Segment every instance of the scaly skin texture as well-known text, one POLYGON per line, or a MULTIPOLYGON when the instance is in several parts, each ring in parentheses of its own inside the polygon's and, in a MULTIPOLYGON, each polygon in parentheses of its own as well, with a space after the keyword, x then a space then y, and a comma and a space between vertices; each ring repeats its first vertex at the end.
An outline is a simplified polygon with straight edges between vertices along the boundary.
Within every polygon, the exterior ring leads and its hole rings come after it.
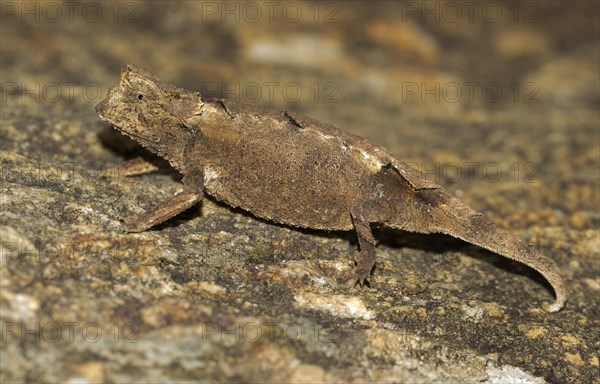
MULTIPOLYGON (((360 250, 355 257, 357 279, 361 283, 368 278, 375 262, 375 242, 369 224, 376 223, 392 228, 422 233, 442 233, 459 238, 525 264, 541 273, 555 289, 556 301, 549 305, 544 303, 544 309, 551 312, 560 311, 567 299, 562 280, 554 263, 534 248, 493 223, 386 151, 361 138, 315 120, 288 112, 258 108, 221 100, 203 100, 200 94, 162 83, 148 71, 129 65, 122 69, 119 86, 109 90, 107 97, 95 107, 100 117, 149 150, 162 157, 183 174, 184 191, 144 215, 125 218, 125 230, 136 232, 143 231, 172 217, 200 201, 205 193, 234 207, 239 207, 259 217, 292 226, 326 230, 357 230, 360 250)), ((155 166, 140 159, 135 159, 119 167, 127 176, 155 170, 155 166)))

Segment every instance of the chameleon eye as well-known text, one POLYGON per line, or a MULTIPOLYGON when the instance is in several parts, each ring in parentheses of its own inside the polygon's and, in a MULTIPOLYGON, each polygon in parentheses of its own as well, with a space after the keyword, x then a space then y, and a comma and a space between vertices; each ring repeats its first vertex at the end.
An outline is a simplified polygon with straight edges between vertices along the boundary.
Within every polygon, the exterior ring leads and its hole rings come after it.
POLYGON ((144 97, 144 95, 142 94, 138 94, 137 97, 138 100, 142 100, 144 97))

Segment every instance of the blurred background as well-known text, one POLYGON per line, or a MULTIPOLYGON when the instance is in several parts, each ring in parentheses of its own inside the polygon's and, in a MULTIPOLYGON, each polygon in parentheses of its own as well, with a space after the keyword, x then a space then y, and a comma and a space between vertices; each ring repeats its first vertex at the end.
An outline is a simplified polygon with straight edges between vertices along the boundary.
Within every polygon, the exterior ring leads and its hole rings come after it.
MULTIPOLYGON (((551 381, 597 380, 598 357, 587 347, 598 341, 598 328, 590 332, 588 320, 598 322, 598 254, 600 139, 598 107, 600 103, 599 3, 595 1, 343 1, 178 1, 5 1, 1 2, 0 61, 2 94, 0 148, 3 154, 3 182, 19 183, 25 171, 10 179, 8 170, 30 162, 81 165, 93 170, 116 163, 140 151, 134 143, 116 134, 96 116, 94 107, 117 81, 125 63, 147 68, 164 81, 214 97, 297 112, 334 125, 383 146, 499 223, 539 246, 565 270, 574 293, 570 308, 581 322, 575 330, 573 316, 554 325, 577 338, 577 351, 553 350, 550 343, 538 346, 536 359, 504 340, 482 342, 492 335, 456 336, 436 339, 441 345, 473 349, 477 354, 498 353, 513 364, 551 381)), ((280 373, 256 373, 249 358, 242 371, 217 365, 180 365, 140 377, 188 380, 199 372, 214 380, 312 379, 317 381, 409 377, 390 368, 399 361, 344 354, 345 349, 305 347, 301 353, 291 346, 270 359, 283 362, 280 373), (370 363, 379 376, 371 376, 352 362, 370 363), (338 368, 346 364, 355 367, 347 372, 338 368), (306 369, 295 372, 288 364, 306 369)), ((11 239, 52 239, 54 225, 65 239, 75 238, 68 210, 43 227, 24 198, 35 192, 25 189, 20 200, 7 190, 2 224, 14 228, 11 239)), ((41 362, 31 379, 66 380, 70 377, 114 381, 137 379, 102 362, 108 358, 86 349, 93 359, 57 360, 72 373, 64 376, 41 362)), ((59 307, 42 306, 48 288, 26 288, 28 279, 4 268, 3 277, 29 294, 34 309, 26 319, 55 318, 59 307)), ((25 380, 15 367, 26 368, 28 352, 42 360, 36 349, 19 352, 15 344, 3 344, 3 379, 25 380)), ((25 318, 12 296, 5 296, 5 320, 20 321, 25 318)), ((513 297, 516 304, 547 293, 541 285, 535 292, 513 297)), ((43 183, 42 188, 59 188, 56 205, 63 194, 76 193, 57 184, 43 183)), ((166 195, 175 191, 177 184, 158 178, 166 195)), ((121 194, 88 197, 88 201, 115 201, 121 194)), ((267 313, 273 302, 264 297, 255 312, 267 313)), ((115 230, 108 218, 101 218, 102 226, 89 232, 115 230)), ((444 378, 434 362, 427 366, 434 380, 444 378)), ((95 288, 82 283, 75 291, 93 293, 95 288)), ((80 299, 64 293, 66 308, 80 299)), ((465 367, 465 376, 451 376, 458 380, 476 377, 465 367)), ((95 314, 113 306, 96 304, 95 314)), ((155 201, 138 191, 137 200, 155 201)), ((72 219, 89 226, 95 219, 72 219)), ((103 319, 107 324, 117 316, 112 312, 103 319)), ((431 328, 420 335, 430 337, 437 333, 431 328)), ((439 324, 453 323, 440 314, 439 324)), ((125 272, 113 271, 107 282, 125 272)), ((141 370, 143 365, 133 360, 130 364, 141 370)), ((455 290, 478 290, 458 285, 455 290)), ((113 219, 121 214, 107 209, 113 219)), ((364 325, 379 330, 381 324, 364 325)))

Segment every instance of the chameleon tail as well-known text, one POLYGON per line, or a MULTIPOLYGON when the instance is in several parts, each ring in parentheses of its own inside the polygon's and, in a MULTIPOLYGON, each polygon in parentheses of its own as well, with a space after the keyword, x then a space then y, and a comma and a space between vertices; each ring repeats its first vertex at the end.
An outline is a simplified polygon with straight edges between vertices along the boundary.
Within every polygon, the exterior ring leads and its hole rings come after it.
POLYGON ((429 202, 433 201, 438 203, 431 211, 434 223, 432 227, 432 232, 438 232, 453 236, 524 264, 539 272, 551 285, 555 291, 556 299, 552 304, 544 303, 542 308, 549 312, 556 312, 563 308, 566 301, 566 291, 557 267, 553 261, 535 249, 535 247, 527 243, 498 226, 478 212, 472 209, 453 196, 439 190, 424 191, 435 195, 426 197, 425 201, 429 202))

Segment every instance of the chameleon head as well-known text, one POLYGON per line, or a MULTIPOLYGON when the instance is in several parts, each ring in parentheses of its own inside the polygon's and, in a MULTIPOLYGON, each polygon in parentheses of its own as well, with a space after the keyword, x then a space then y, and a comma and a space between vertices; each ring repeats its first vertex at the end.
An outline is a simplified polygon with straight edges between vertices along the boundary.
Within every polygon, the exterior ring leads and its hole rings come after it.
POLYGON ((188 91, 163 83, 148 71, 128 64, 122 69, 119 84, 109 90, 106 97, 96 106, 96 110, 101 118, 113 125, 120 131, 129 136, 143 146, 162 155, 175 140, 183 140, 201 113, 203 103, 199 93, 188 91))

